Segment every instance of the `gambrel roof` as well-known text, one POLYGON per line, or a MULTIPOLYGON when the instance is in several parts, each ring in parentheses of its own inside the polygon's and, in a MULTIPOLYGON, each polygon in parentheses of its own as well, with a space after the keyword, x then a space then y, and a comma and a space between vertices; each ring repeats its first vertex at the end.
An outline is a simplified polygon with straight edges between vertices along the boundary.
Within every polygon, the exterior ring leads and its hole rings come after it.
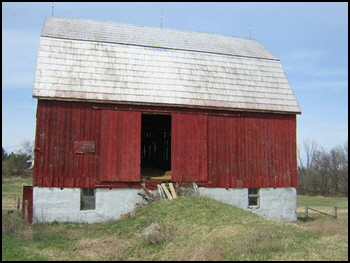
POLYGON ((150 105, 189 107, 232 110, 266 111, 292 113, 302 113, 279 59, 254 40, 243 38, 162 28, 140 26, 120 23, 57 17, 47 17, 41 35, 35 79, 33 97, 47 99, 84 100, 103 102, 150 105))

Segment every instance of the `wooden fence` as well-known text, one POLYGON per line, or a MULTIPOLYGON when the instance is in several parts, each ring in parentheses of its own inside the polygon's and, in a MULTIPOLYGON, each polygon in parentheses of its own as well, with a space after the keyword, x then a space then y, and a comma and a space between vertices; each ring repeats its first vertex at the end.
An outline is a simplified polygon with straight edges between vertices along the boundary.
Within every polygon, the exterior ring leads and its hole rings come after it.
POLYGON ((306 206, 305 211, 305 218, 309 218, 309 210, 325 215, 330 216, 336 219, 337 217, 337 206, 334 206, 334 214, 330 214, 322 211, 317 210, 313 208, 311 208, 308 206, 306 206))
POLYGON ((15 193, 2 193, 2 210, 15 210, 19 211, 22 209, 21 198, 21 194, 15 193))

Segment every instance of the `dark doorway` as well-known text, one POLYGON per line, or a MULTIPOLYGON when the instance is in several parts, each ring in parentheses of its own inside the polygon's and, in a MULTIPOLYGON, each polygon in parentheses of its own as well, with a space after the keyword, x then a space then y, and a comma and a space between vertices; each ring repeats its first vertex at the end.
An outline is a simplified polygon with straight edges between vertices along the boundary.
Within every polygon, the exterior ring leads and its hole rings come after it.
POLYGON ((142 114, 141 147, 141 176, 150 179, 149 177, 159 177, 164 176, 167 171, 170 171, 171 167, 171 115, 149 114, 142 114))

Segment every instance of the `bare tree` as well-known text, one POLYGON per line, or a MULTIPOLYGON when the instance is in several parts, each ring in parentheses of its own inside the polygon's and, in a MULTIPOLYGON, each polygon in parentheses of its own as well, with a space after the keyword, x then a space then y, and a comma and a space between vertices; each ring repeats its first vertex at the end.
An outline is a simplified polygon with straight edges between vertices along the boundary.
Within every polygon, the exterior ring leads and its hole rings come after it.
POLYGON ((19 151, 15 153, 11 152, 8 157, 8 163, 10 174, 13 175, 20 176, 25 174, 26 168, 27 170, 30 166, 30 158, 27 154, 22 151, 19 151))
POLYGON ((17 175, 15 176, 29 175, 31 174, 29 170, 27 169, 32 166, 33 162, 34 150, 34 144, 28 140, 21 142, 23 149, 7 154, 5 150, 3 148, 3 168, 2 170, 3 174, 8 175, 17 175))
POLYGON ((34 143, 33 141, 25 140, 26 141, 22 141, 21 146, 24 148, 25 152, 29 158, 28 157, 31 166, 33 166, 34 162, 34 143))
POLYGON ((310 194, 312 195, 319 190, 317 190, 319 187, 319 183, 317 179, 316 181, 315 171, 311 168, 314 163, 316 159, 316 153, 320 147, 318 145, 315 140, 306 139, 303 143, 303 148, 299 147, 298 152, 299 165, 298 172, 299 181, 298 184, 298 190, 299 194, 310 194))
POLYGON ((22 141, 21 145, 24 149, 25 151, 28 155, 29 156, 32 158, 34 154, 34 143, 33 141, 25 140, 26 141, 22 141))
MULTIPOLYGON (((344 145, 344 147, 335 147, 329 151, 327 151, 318 146, 316 142, 307 140, 309 141, 304 142, 305 160, 305 166, 301 159, 298 169, 299 182, 298 191, 301 194, 313 195, 340 196, 348 196, 348 152, 347 141, 344 145)), ((298 154, 300 154, 301 149, 298 149, 298 154)))
POLYGON ((304 142, 304 146, 306 157, 306 168, 310 168, 312 164, 314 161, 316 153, 319 149, 319 147, 315 140, 307 140, 304 142))

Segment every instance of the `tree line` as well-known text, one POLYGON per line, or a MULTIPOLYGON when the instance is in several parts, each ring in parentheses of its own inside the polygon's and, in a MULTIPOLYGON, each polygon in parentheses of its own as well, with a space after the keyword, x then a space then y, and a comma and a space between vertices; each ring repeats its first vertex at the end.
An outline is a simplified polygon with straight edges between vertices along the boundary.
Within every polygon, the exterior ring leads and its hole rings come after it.
POLYGON ((32 168, 34 155, 34 143, 29 141, 25 141, 21 143, 22 149, 18 150, 19 151, 8 153, 2 146, 2 175, 17 176, 23 176, 28 175, 28 176, 32 175, 30 168, 32 168))
POLYGON ((344 196, 348 197, 348 141, 342 146, 337 146, 328 151, 319 146, 315 141, 308 140, 303 143, 303 148, 299 147, 298 152, 299 165, 298 166, 298 194, 305 195, 337 196, 344 196))

